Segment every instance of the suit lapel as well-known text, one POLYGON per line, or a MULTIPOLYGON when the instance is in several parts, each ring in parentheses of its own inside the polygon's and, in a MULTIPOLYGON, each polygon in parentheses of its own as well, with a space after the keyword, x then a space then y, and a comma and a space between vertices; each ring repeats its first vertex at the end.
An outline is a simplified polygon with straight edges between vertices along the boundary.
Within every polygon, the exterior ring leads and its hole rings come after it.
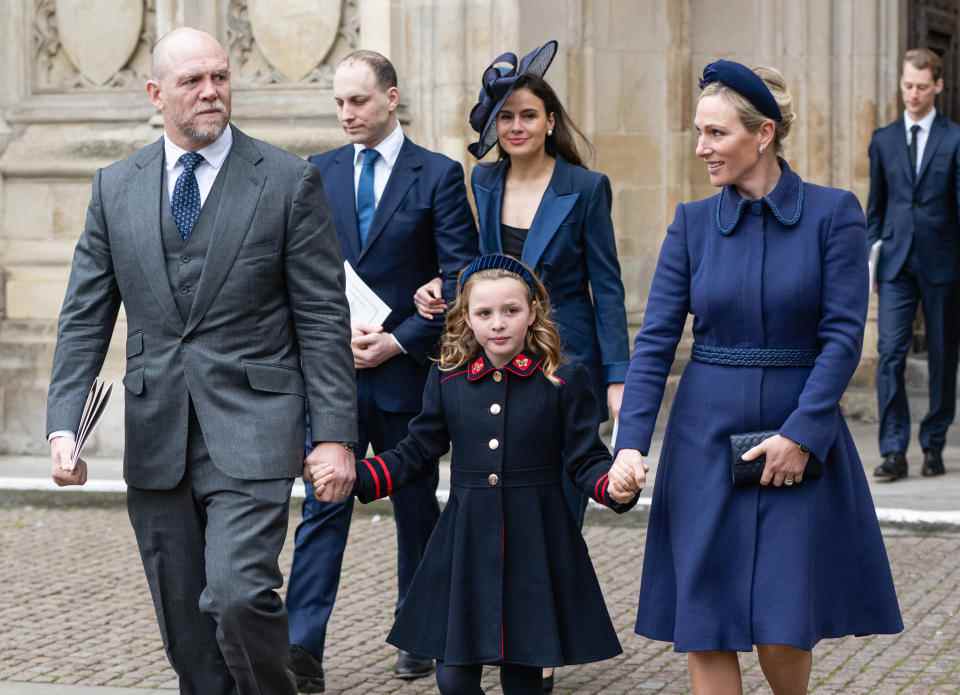
POLYGON ((556 233, 559 227, 570 213, 579 198, 579 192, 572 192, 567 169, 570 165, 561 158, 557 157, 553 174, 535 215, 524 245, 521 260, 531 268, 536 268, 545 250, 556 233))
POLYGON ((473 189, 479 221, 481 249, 483 254, 502 253, 502 241, 500 225, 502 199, 506 168, 505 163, 497 163, 491 173, 489 185, 475 180, 473 184, 473 189))
POLYGON ((211 238, 204 266, 185 331, 187 333, 193 330, 203 317, 218 292, 231 268, 253 218, 265 180, 255 166, 263 158, 250 139, 238 129, 233 128, 234 137, 219 205, 213 222, 211 238))
POLYGON ((366 244, 360 252, 358 261, 362 259, 383 231, 403 200, 407 192, 417 179, 419 171, 422 167, 422 162, 410 139, 405 137, 404 141, 375 212, 368 235, 366 244))
POLYGON ((145 277, 158 303, 163 307, 166 317, 178 332, 183 331, 184 324, 176 305, 168 279, 160 225, 161 205, 161 196, 167 194, 163 187, 163 169, 164 165, 163 142, 162 138, 140 152, 135 162, 138 170, 131 184, 131 198, 128 204, 129 222, 138 252, 137 257, 145 277))
POLYGON ((897 161, 900 166, 908 184, 914 185, 916 180, 915 172, 911 168, 909 156, 909 146, 907 143, 906 126, 903 117, 896 121, 897 126, 891 130, 891 134, 893 150, 896 154, 897 161))
POLYGON ((938 115, 934 120, 925 146, 920 169, 916 181, 918 186, 925 174, 946 130, 946 126, 942 123, 942 116, 938 115))
POLYGON ((335 223, 345 258, 355 266, 360 255, 360 245, 356 214, 356 196, 354 180, 354 145, 347 145, 339 150, 335 156, 330 177, 324 177, 324 182, 335 219, 335 223))

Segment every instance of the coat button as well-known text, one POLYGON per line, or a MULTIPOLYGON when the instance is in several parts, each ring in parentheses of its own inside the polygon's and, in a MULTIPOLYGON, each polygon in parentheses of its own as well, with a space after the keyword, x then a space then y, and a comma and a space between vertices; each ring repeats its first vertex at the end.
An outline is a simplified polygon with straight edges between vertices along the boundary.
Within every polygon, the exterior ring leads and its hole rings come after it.
POLYGON ((499 403, 494 403, 490 405, 489 412, 493 415, 499 415, 501 411, 501 407, 499 403))
POLYGON ((494 487, 498 485, 499 479, 497 474, 490 474, 488 477, 488 483, 490 487, 494 487))
POLYGON ((502 372, 498 370, 493 372, 493 377, 494 381, 498 383, 502 381, 503 377, 502 372))
POLYGON ((491 450, 495 450, 499 448, 500 444, 498 440, 495 438, 489 441, 488 445, 491 450))

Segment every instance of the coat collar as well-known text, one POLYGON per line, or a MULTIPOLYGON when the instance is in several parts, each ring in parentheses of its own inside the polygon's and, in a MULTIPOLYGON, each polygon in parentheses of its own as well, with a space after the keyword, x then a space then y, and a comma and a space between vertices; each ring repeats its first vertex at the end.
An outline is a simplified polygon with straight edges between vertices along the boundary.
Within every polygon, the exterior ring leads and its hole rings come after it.
POLYGON ((732 234, 744 213, 755 202, 766 205, 778 221, 785 227, 793 227, 798 223, 802 215, 804 199, 803 181, 789 166, 785 160, 778 158, 781 168, 781 177, 774 189, 759 201, 754 201, 742 197, 734 186, 725 186, 719 194, 716 207, 716 223, 719 231, 724 237, 732 234))
MULTIPOLYGON (((575 187, 574 176, 574 165, 557 155, 553 173, 535 214, 523 248, 521 260, 531 268, 536 268, 543 254, 559 228, 576 204, 580 193, 575 187)), ((502 253, 501 208, 506 174, 509 168, 509 160, 501 160, 492 166, 477 168, 474 189, 480 225, 481 245, 484 253, 502 253)))
MULTIPOLYGON (((500 370, 509 372, 519 377, 526 378, 530 376, 538 370, 542 362, 542 358, 522 352, 516 356, 500 370)), ((472 382, 479 381, 491 373, 498 370, 482 352, 469 362, 467 369, 467 379, 472 382)))

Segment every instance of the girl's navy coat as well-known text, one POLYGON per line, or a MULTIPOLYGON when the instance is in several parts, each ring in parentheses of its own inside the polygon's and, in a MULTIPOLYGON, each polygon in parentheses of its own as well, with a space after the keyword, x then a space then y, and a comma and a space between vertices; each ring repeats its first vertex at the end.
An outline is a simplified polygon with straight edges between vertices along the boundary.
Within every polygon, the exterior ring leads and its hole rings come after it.
POLYGON ((615 504, 606 492, 611 456, 598 436, 599 412, 584 367, 570 364, 557 371, 562 383, 552 384, 542 372, 540 358, 521 354, 499 370, 481 355, 452 373, 432 368, 424 391, 422 412, 411 422, 409 435, 395 449, 357 464, 356 496, 364 503, 388 495, 407 482, 430 473, 452 442, 451 494, 387 641, 414 654, 442 659, 446 664, 507 663, 548 666, 584 663, 613 657, 621 652, 583 539, 565 505, 559 481, 567 474, 597 501, 623 513, 635 504, 615 504))
MULTIPOLYGON (((592 386, 600 404, 601 420, 606 419, 606 385, 624 381, 629 360, 629 342, 622 284, 611 215, 611 190, 608 178, 602 174, 576 166, 557 156, 553 174, 536 213, 523 248, 521 260, 536 272, 548 291, 553 311, 552 317, 558 327, 565 357, 586 366, 592 386)), ((478 211, 481 254, 502 253, 501 208, 508 161, 502 160, 494 165, 474 167, 471 183, 478 211)))
POLYGON ((853 193, 805 183, 781 160, 782 175, 775 189, 760 201, 743 200, 731 186, 707 200, 680 205, 664 241, 626 383, 617 446, 648 452, 665 384, 688 313, 693 313, 695 344, 712 348, 799 348, 817 354, 813 367, 728 366, 690 360, 680 381, 665 434, 649 520, 636 631, 650 638, 673 642, 677 651, 751 650, 753 644, 783 644, 809 650, 820 638, 901 631, 902 624, 887 557, 861 462, 838 403, 860 359, 868 297, 864 215, 853 193), (823 476, 791 487, 733 488, 730 478, 730 434, 774 430, 806 446, 823 465, 823 476))

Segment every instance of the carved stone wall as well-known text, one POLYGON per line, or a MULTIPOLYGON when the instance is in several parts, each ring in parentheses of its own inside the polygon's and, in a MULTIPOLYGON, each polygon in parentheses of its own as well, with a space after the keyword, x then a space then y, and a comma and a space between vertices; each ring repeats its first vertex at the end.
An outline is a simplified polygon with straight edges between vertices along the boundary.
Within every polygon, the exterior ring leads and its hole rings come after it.
MULTIPOLYGON (((548 76, 572 115, 597 147, 593 165, 610 176, 614 189, 614 215, 632 328, 641 322, 658 249, 677 202, 713 194, 700 163, 695 159, 692 123, 698 73, 707 61, 722 56, 782 68, 797 99, 799 118, 787 155, 808 180, 853 189, 865 203, 868 184, 866 146, 872 129, 896 114, 897 56, 903 47, 905 13, 902 0, 875 0, 852 3, 845 0, 728 0, 719 12, 715 0, 139 0, 4 0, 0 36, 0 452, 44 452, 44 403, 57 317, 75 241, 81 231, 93 172, 159 137, 161 124, 143 93, 152 42, 175 26, 192 25, 218 36, 230 53, 234 78, 234 121, 246 131, 303 155, 342 144, 331 92, 332 67, 348 51, 361 47, 383 51, 396 63, 400 77, 404 128, 418 142, 474 166, 465 146, 475 138, 465 119, 479 87, 479 76, 492 57, 508 49, 522 54, 551 37, 560 40, 561 51, 548 76)), ((117 454, 122 442, 119 398, 93 449, 117 454)), ((103 370, 117 380, 123 371, 122 340, 116 340, 103 370)), ((869 381, 876 335, 868 335, 861 383, 869 381)), ((116 335, 126 333, 122 317, 116 335)))

